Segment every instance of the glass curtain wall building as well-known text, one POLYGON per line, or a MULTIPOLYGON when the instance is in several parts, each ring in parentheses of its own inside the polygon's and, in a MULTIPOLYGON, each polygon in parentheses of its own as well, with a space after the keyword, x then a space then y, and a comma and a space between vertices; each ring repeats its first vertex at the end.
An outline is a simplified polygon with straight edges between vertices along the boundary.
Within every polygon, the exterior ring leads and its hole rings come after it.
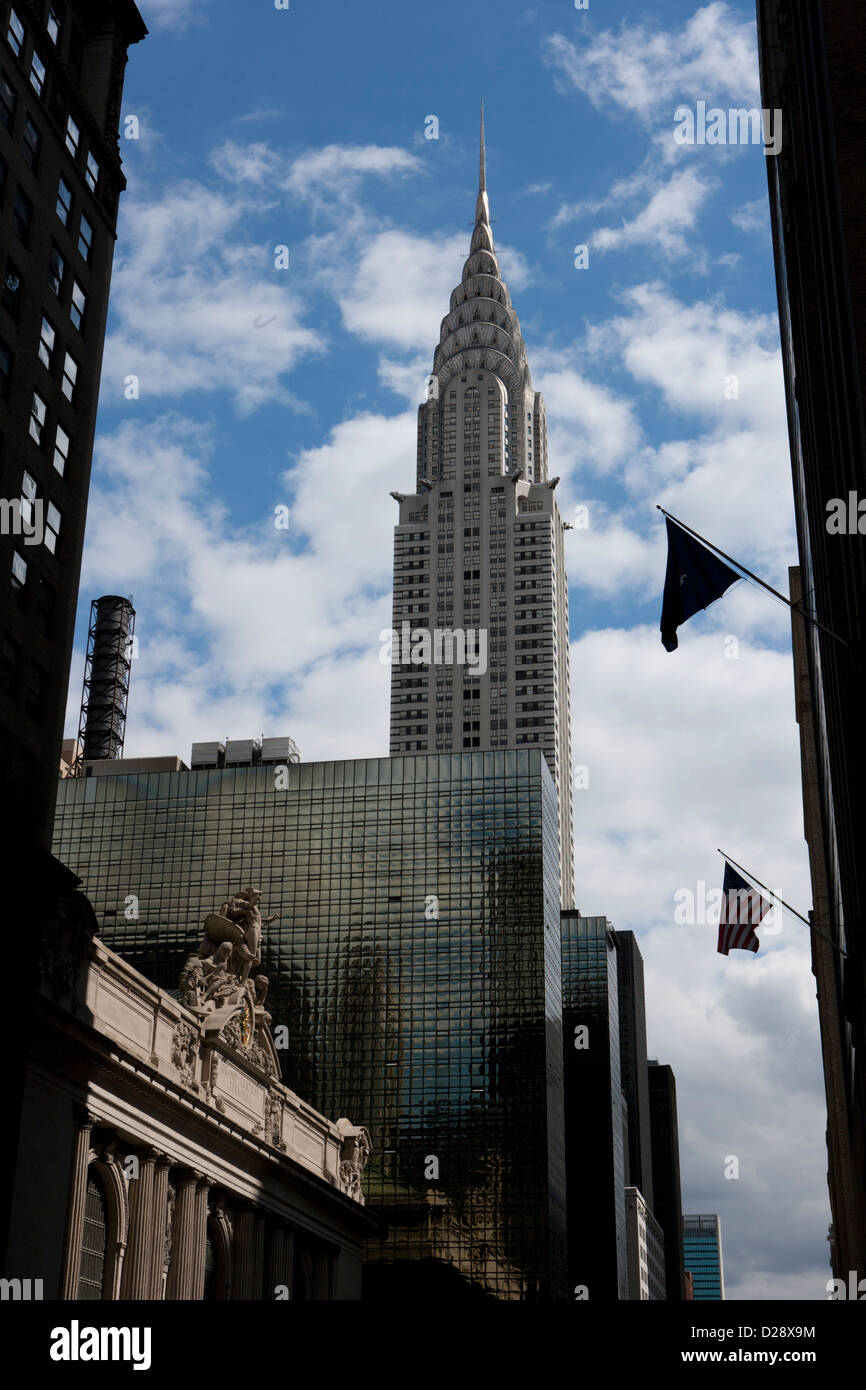
POLYGON ((711 1215, 683 1215, 683 1244, 685 1269, 692 1274, 695 1301, 719 1301, 725 1299, 721 1234, 719 1216, 711 1215))
POLYGON ((569 1233, 569 1280, 573 1291, 580 1286, 591 1301, 621 1301, 629 1298, 625 1194, 628 1154, 627 1108, 621 1086, 616 935, 605 917, 584 917, 575 910, 561 913, 562 980, 569 1233))
POLYGON ((264 932, 263 958, 274 1025, 289 1029, 283 1067, 285 1082, 330 1118, 348 1114, 369 1127, 375 1147, 366 1182, 367 1203, 384 1219, 381 1236, 368 1250, 365 1294, 417 1298, 417 1293, 521 1299, 567 1297, 560 970, 558 812, 556 788, 540 749, 192 771, 128 772, 118 760, 59 786, 54 850, 82 877, 106 943, 164 988, 175 989, 182 963, 200 941, 203 918, 240 887, 261 887, 263 911, 278 917, 264 932))

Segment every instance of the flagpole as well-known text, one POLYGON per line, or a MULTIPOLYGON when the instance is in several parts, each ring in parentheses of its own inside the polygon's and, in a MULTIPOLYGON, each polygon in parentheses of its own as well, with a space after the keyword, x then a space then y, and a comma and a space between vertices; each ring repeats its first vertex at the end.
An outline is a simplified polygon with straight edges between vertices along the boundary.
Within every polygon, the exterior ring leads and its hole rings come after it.
POLYGON ((815 933, 843 955, 847 957, 847 952, 829 937, 817 929, 812 922, 794 909, 783 899, 759 880, 752 874, 723 851, 717 847, 717 851, 725 860, 742 873, 744 877, 768 893, 773 901, 780 904, 811 929, 815 933))
POLYGON ((725 560, 742 571, 744 576, 749 578, 779 599, 793 611, 825 632, 843 645, 848 646, 848 642, 790 600, 735 559, 726 553, 656 503, 658 510, 682 529, 725 560))

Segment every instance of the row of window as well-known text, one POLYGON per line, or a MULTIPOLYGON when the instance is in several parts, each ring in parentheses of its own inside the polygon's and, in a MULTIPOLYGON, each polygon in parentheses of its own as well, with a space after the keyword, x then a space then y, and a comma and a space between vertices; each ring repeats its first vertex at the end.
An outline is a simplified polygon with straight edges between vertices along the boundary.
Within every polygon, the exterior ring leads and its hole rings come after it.
MULTIPOLYGON (((27 72, 25 60, 26 29, 14 6, 11 10, 6 35, 6 42, 16 58, 27 72)), ((32 50, 28 79, 31 87, 38 97, 44 97, 46 74, 46 67, 34 43, 32 50)), ((82 152, 80 127, 70 112, 67 118, 65 137, 66 148, 76 164, 82 152)), ((54 45, 58 46, 63 19, 62 6, 53 3, 48 6, 46 22, 49 37, 54 45)), ((95 192, 99 183, 100 167, 92 149, 88 149, 85 162, 84 174, 89 187, 95 192)), ((80 64, 81 44, 80 36, 76 34, 76 54, 72 55, 74 67, 80 64)))

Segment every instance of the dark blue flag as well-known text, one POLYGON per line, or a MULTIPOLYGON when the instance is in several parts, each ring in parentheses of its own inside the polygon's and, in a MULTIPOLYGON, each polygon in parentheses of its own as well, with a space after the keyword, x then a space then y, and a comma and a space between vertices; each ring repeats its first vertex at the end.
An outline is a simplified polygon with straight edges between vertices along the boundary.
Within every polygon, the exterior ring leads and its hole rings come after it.
POLYGON ((764 899, 758 890, 737 872, 726 860, 725 864, 723 886, 723 899, 720 915, 718 944, 717 951, 727 956, 731 949, 741 949, 755 952, 759 951, 759 941, 754 929, 773 907, 772 901, 764 899))
POLYGON ((668 544, 668 551, 661 620, 661 641, 668 652, 678 648, 677 628, 700 610, 705 609, 725 592, 729 586, 742 577, 699 542, 666 517, 668 544))

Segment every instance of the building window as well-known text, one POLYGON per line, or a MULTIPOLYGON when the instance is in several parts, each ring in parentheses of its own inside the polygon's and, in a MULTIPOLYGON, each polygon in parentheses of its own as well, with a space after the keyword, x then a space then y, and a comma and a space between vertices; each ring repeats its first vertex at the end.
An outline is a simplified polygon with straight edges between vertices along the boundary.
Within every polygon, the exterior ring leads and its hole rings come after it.
POLYGON ((25 160, 32 172, 36 174, 38 169, 41 141, 41 134, 29 115, 25 118, 24 137, 24 147, 23 151, 25 160))
POLYGON ((56 336, 54 328, 47 319, 43 317, 38 353, 39 359, 49 372, 51 370, 56 336))
POLYGON ((20 512, 23 525, 33 528, 33 505, 37 496, 37 482, 26 469, 23 475, 21 487, 20 512))
POLYGON ((62 291, 65 272, 65 260, 56 246, 52 245, 52 250, 48 274, 49 284, 54 294, 59 298, 62 291))
POLYGON ((36 595, 36 610, 45 633, 50 634, 53 628, 56 599, 55 589, 43 578, 39 577, 36 595))
POLYGON ((14 122, 14 118, 17 102, 17 94, 9 82, 4 72, 0 71, 0 120, 5 128, 11 132, 14 122))
POLYGON ((61 425, 58 424, 56 430, 53 466, 60 475, 64 476, 68 460, 71 443, 70 438, 61 425))
POLYGON ((83 332, 83 324, 86 307, 86 294, 78 282, 74 280, 70 305, 70 316, 74 325, 79 332, 83 332))
POLYGON ((75 360, 68 351, 65 356, 61 388, 63 393, 71 403, 74 397, 78 371, 78 366, 75 360))
POLYGON ((18 551, 14 551, 12 559, 11 582, 13 591, 18 592, 22 590, 26 584, 27 578, 27 563, 18 551))
POLYGON ((5 199, 5 192, 8 174, 8 166, 5 160, 0 155, 0 207, 5 199))
POLYGON ((58 46, 63 17, 63 11, 60 3, 54 3, 49 5, 47 21, 47 28, 49 36, 54 45, 58 46))
POLYGON ((21 277, 13 263, 8 259, 2 290, 2 300, 14 318, 18 317, 21 301, 21 277))
POLYGON ((7 395, 12 372, 12 367, 13 359, 12 354, 4 342, 0 339, 0 398, 5 399, 7 395))
POLYGON ((100 1301, 103 1297, 107 1239, 107 1210, 105 1196, 99 1178, 91 1167, 88 1179, 80 1256, 80 1268, 77 1295, 78 1300, 100 1301))
POLYGON ((42 96, 44 89, 46 73, 45 65, 37 52, 34 50, 31 61, 31 68, 29 78, 31 86, 38 96, 42 96))
POLYGON ((86 181, 93 192, 97 192, 100 172, 100 166, 91 149, 87 156, 85 174, 86 181))
POLYGON ((16 191, 14 207, 14 218, 17 235, 24 245, 28 245, 33 209, 32 202, 20 186, 16 191))
POLYGON ((71 114, 69 114, 67 120, 65 140, 66 146, 74 160, 77 156, 80 139, 80 130, 76 122, 71 114))
POLYGON ((72 206, 72 192, 65 180, 61 177, 59 181, 58 190, 58 198, 56 208, 57 214, 59 219, 64 226, 68 227, 72 206))
POLYGON ((55 554, 59 540, 62 518, 58 509, 49 499, 46 510, 44 544, 52 554, 55 554))
POLYGON ((16 11, 12 8, 6 35, 7 42, 15 55, 20 58, 24 44, 25 32, 24 26, 16 11))
POLYGON ((47 408, 45 402, 38 392, 34 391, 33 396, 29 428, 30 435, 41 448, 42 434, 46 419, 47 408))
POLYGON ((81 255, 85 262, 89 263, 91 255, 93 238, 93 228, 84 214, 81 214, 78 244, 78 248, 81 255))

